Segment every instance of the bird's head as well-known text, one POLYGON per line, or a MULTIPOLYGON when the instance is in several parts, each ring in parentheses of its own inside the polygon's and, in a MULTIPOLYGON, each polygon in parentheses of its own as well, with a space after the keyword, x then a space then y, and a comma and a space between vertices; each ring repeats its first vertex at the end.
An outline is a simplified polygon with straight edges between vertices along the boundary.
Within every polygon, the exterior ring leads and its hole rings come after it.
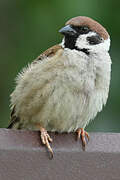
POLYGON ((63 38, 62 44, 63 48, 68 48, 72 50, 76 50, 80 51, 81 50, 87 54, 91 53, 89 52, 107 51, 109 50, 110 44, 110 38, 108 33, 104 27, 94 20, 88 17, 82 16, 78 16, 67 21, 64 27, 59 30, 60 33, 64 35, 64 40, 63 38))

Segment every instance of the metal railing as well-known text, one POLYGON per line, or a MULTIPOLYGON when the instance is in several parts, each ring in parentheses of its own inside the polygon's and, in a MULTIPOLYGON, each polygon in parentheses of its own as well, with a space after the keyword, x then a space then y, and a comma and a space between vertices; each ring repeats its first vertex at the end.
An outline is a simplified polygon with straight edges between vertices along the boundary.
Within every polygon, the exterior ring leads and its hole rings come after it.
POLYGON ((120 180, 120 133, 90 133, 90 140, 86 147, 86 151, 82 150, 81 142, 76 140, 74 133, 67 134, 63 134, 49 133, 53 139, 52 147, 54 152, 54 157, 51 161, 49 158, 49 155, 45 147, 41 145, 40 138, 40 133, 38 132, 19 130, 14 130, 0 129, 0 180, 120 180))

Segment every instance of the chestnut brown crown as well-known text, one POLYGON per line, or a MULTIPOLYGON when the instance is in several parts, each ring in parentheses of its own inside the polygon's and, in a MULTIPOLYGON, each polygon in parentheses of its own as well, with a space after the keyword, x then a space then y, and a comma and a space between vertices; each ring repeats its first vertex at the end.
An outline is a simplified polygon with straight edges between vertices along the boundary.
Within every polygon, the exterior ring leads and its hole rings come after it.
POLYGON ((109 35, 106 29, 100 24, 96 21, 88 17, 84 16, 77 16, 79 17, 75 17, 71 19, 66 22, 66 25, 81 26, 86 26, 93 31, 95 31, 97 33, 105 40, 109 38, 109 35))

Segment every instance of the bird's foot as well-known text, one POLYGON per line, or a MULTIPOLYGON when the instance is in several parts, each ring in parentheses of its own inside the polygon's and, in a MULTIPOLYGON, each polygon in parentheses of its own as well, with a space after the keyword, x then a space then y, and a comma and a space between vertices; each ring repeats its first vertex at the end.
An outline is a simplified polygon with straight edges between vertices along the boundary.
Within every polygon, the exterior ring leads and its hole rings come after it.
POLYGON ((50 145, 50 142, 52 142, 52 140, 48 133, 47 133, 46 129, 45 129, 38 124, 36 124, 36 127, 39 128, 41 135, 40 135, 42 143, 43 144, 45 145, 50 153, 50 157, 52 160, 53 156, 53 151, 50 145))
POLYGON ((52 139, 51 138, 45 129, 41 127, 40 129, 41 135, 41 140, 44 145, 46 145, 46 146, 51 154, 51 158, 53 158, 53 151, 51 147, 49 142, 52 142, 52 139))
POLYGON ((77 140, 79 140, 81 138, 83 150, 85 150, 86 142, 86 138, 88 142, 90 138, 88 133, 82 128, 78 128, 80 129, 77 129, 76 133, 77 131, 77 140))

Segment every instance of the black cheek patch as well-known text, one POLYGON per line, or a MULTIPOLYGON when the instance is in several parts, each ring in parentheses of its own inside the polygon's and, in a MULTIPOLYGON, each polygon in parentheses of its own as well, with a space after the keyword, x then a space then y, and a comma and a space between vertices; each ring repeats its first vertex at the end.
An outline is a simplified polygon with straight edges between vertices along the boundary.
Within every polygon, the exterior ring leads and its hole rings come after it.
POLYGON ((102 42, 102 38, 98 35, 93 36, 87 37, 87 42, 88 40, 89 44, 94 45, 98 44, 102 42))

